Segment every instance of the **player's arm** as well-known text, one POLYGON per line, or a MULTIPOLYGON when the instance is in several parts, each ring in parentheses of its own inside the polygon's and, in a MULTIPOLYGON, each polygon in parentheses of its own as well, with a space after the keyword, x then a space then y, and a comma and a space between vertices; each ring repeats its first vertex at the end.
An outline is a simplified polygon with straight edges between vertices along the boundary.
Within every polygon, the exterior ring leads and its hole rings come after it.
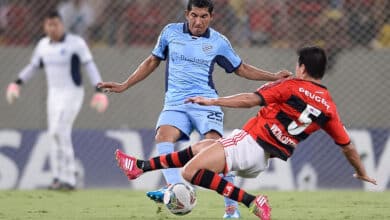
POLYGON ((103 93, 102 89, 97 86, 102 80, 101 75, 94 61, 92 60, 83 65, 87 73, 91 83, 95 88, 96 90, 90 102, 90 106, 100 113, 105 112, 108 107, 109 103, 108 99, 106 94, 103 93))
MULTIPOLYGON (((74 58, 79 62, 75 63, 82 63, 82 66, 87 73, 89 79, 91 84, 95 87, 96 91, 91 100, 90 106, 96 110, 101 113, 105 111, 108 107, 109 103, 107 96, 102 91, 102 89, 98 88, 98 83, 102 82, 101 75, 93 59, 91 52, 84 39, 80 37, 76 37, 74 41, 78 43, 77 46, 77 56, 72 57, 72 63, 74 58)), ((80 65, 76 68, 72 68, 72 71, 80 71, 80 65)))
POLYGON ((275 82, 270 82, 257 89, 257 91, 252 93, 242 93, 230 96, 215 98, 194 97, 186 99, 186 103, 190 102, 195 103, 202 105, 215 105, 224 107, 237 108, 248 108, 256 106, 264 106, 270 103, 279 102, 285 92, 286 85, 282 85, 288 80, 279 80, 275 82))
POLYGON ((22 69, 22 70, 18 75, 18 79, 8 85, 6 93, 6 98, 8 103, 11 104, 20 96, 20 87, 36 74, 38 71, 39 67, 36 66, 31 63, 30 63, 22 69))
POLYGON ((25 83, 37 73, 39 69, 43 67, 43 64, 41 56, 39 54, 40 49, 41 51, 41 46, 43 41, 41 40, 37 45, 35 48, 33 53, 29 64, 27 65, 19 72, 17 80, 9 84, 7 88, 6 94, 6 98, 9 104, 11 104, 19 97, 20 93, 20 87, 25 83))
POLYGON ((356 172, 353 176, 358 179, 372 183, 376 185, 376 180, 368 177, 365 169, 361 161, 360 156, 356 149, 354 145, 351 141, 346 129, 341 121, 336 109, 335 105, 331 105, 330 109, 334 109, 334 116, 325 124, 324 124, 323 128, 333 139, 337 145, 341 146, 341 150, 345 157, 352 166, 356 172))
POLYGON ((342 147, 342 151, 344 155, 349 162, 354 168, 356 172, 354 175, 355 178, 365 181, 369 182, 376 185, 377 184, 375 179, 370 178, 367 174, 365 169, 360 159, 360 157, 355 147, 352 143, 350 143, 347 145, 342 147))
POLYGON ((248 108, 261 105, 263 102, 262 98, 256 93, 241 93, 235 95, 216 98, 215 98, 194 97, 186 99, 186 103, 190 102, 192 103, 196 103, 200 105, 204 105, 209 106, 213 105, 218 106, 234 108, 248 108))
POLYGON ((121 93, 122 92, 141 81, 150 75, 159 65, 161 61, 159 58, 153 55, 151 55, 145 59, 138 67, 127 79, 127 80, 121 83, 111 82, 103 82, 98 84, 98 87, 108 91, 111 92, 121 93))
POLYGON ((250 64, 242 63, 239 67, 235 72, 238 75, 242 77, 250 80, 267 81, 274 81, 282 78, 286 78, 291 76, 292 75, 289 71, 285 70, 280 71, 276 73, 275 74, 258 68, 251 65, 250 64))

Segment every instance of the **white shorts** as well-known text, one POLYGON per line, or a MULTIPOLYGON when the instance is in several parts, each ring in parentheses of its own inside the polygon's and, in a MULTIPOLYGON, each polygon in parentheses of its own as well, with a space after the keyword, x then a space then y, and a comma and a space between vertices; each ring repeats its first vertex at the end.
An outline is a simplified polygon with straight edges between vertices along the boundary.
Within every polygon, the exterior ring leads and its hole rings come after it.
POLYGON ((236 171, 236 175, 247 178, 254 178, 258 176, 260 172, 264 171, 269 165, 269 161, 270 155, 263 150, 263 149, 245 130, 235 129, 230 136, 218 140, 224 147, 225 152, 226 164, 226 168, 225 172, 236 171))

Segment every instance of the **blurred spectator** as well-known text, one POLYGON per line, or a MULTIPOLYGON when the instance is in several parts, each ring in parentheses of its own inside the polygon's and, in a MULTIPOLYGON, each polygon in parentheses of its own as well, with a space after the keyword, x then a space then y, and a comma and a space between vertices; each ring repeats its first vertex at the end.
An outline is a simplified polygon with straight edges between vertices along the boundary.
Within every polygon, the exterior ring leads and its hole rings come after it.
POLYGON ((319 40, 318 34, 320 30, 321 16, 328 5, 328 2, 324 0, 292 0, 288 1, 289 5, 288 13, 290 20, 290 28, 291 32, 289 36, 291 47, 296 48, 306 45, 313 44, 319 40))
POLYGON ((341 9, 343 5, 344 1, 345 0, 329 0, 329 8, 334 9, 341 9))
POLYGON ((367 4, 369 4, 371 8, 373 19, 375 22, 375 30, 378 31, 379 31, 384 24, 387 16, 390 12, 390 1, 388 0, 365 0, 370 2, 367 4))
POLYGON ((251 40, 253 44, 257 44, 262 45, 270 42, 272 37, 273 17, 274 10, 269 1, 263 0, 249 0, 248 3, 248 11, 250 26, 251 36, 251 40))
POLYGON ((388 48, 390 47, 390 1, 386 0, 375 0, 373 6, 373 11, 376 27, 378 31, 375 38, 372 42, 371 46, 375 49, 388 48))
POLYGON ((4 29, 5 28, 7 24, 7 20, 6 16, 7 12, 7 4, 4 2, 0 0, 0 34, 3 33, 4 29))
POLYGON ((384 8, 383 6, 383 16, 384 20, 376 38, 374 41, 372 46, 376 49, 386 48, 390 48, 390 4, 389 0, 384 8))
POLYGON ((132 0, 128 5, 125 10, 122 14, 120 20, 121 25, 119 29, 118 38, 118 42, 120 46, 125 44, 132 45, 139 45, 143 46, 152 45, 155 43, 155 40, 162 28, 167 22, 166 18, 161 12, 162 5, 161 1, 145 0, 132 0))
POLYGON ((121 16, 125 10, 127 3, 126 1, 112 1, 112 2, 104 0, 100 0, 101 4, 99 6, 95 5, 96 11, 95 9, 96 18, 90 29, 90 41, 96 45, 107 45, 112 46, 116 44, 117 39, 117 35, 120 25, 121 27, 120 20, 121 16))
POLYGON ((288 41, 288 35, 292 33, 289 31, 290 25, 288 14, 288 6, 287 2, 291 0, 275 0, 271 2, 273 2, 273 6, 275 10, 273 17, 274 29, 273 27, 272 43, 273 47, 279 47, 286 48, 290 46, 289 42, 288 41))
POLYGON ((159 1, 159 3, 154 7, 159 7, 160 9, 160 14, 164 16, 164 19, 159 23, 163 22, 162 27, 169 23, 181 22, 185 22, 185 10, 188 2, 188 0, 171 0, 167 1, 159 1))
POLYGON ((289 47, 288 39, 289 31, 289 27, 288 0, 276 0, 272 1, 262 0, 248 0, 247 11, 249 18, 251 34, 251 40, 253 44, 261 45, 266 44, 271 44, 275 47, 289 47))
POLYGON ((332 69, 336 63, 337 55, 344 49, 349 47, 349 36, 347 35, 345 27, 347 22, 341 11, 337 9, 333 9, 329 8, 331 9, 326 10, 323 15, 323 19, 320 26, 320 31, 319 35, 320 41, 316 43, 327 51, 328 57, 328 70, 332 70, 332 69))
MULTIPOLYGON (((239 22, 234 10, 230 4, 229 5, 229 0, 217 0, 215 1, 214 2, 214 17, 211 26, 213 28, 219 32, 224 34, 227 38, 232 39, 234 34, 238 34, 232 31, 233 29, 238 23, 239 22)), ((232 42, 233 44, 233 39, 232 42)))
POLYGON ((353 46, 369 46, 371 42, 374 38, 377 32, 376 28, 376 24, 373 13, 371 5, 371 1, 361 0, 345 0, 344 9, 348 20, 347 25, 347 29, 353 46))
POLYGON ((2 44, 15 46, 16 45, 21 45, 25 46, 31 43, 31 35, 26 27, 31 16, 32 16, 30 10, 28 10, 28 1, 22 0, 24 1, 19 1, 13 2, 7 5, 2 5, 0 8, 0 23, 2 31, 1 42, 2 44))
POLYGON ((51 11, 56 8, 61 0, 44 0, 46 1, 41 1, 38 3, 35 1, 27 1, 29 5, 29 12, 30 10, 32 16, 30 16, 27 24, 26 29, 30 34, 32 39, 32 43, 35 43, 39 41, 44 35, 42 28, 37 28, 37 24, 41 24, 44 19, 44 16, 48 14, 51 11))
POLYGON ((180 8, 177 12, 177 14, 175 18, 177 22, 184 22, 186 21, 185 14, 185 10, 182 9, 184 8, 186 9, 188 2, 188 0, 176 0, 178 1, 174 4, 176 4, 178 8, 180 8))
POLYGON ((70 0, 61 3, 58 7, 58 10, 62 17, 66 30, 72 33, 77 34, 88 40, 88 29, 93 23, 95 18, 95 14, 92 7, 87 1, 83 0, 70 0))
POLYGON ((231 32, 233 33, 231 38, 230 38, 233 44, 240 46, 249 46, 250 40, 250 31, 249 20, 248 15, 246 10, 247 8, 247 1, 241 0, 229 0, 229 4, 232 8, 236 16, 237 20, 237 24, 233 26, 232 27, 231 32))

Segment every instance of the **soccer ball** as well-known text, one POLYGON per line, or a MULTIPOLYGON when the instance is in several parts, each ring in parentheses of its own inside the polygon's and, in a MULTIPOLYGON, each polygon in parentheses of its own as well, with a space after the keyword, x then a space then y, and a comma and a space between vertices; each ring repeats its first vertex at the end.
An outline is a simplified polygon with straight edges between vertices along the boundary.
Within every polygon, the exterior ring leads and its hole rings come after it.
POLYGON ((164 194, 164 200, 163 198, 164 203, 170 212, 176 215, 185 215, 192 211, 196 204, 196 194, 194 188, 186 184, 182 183, 175 183, 177 184, 170 185, 167 189, 164 194))

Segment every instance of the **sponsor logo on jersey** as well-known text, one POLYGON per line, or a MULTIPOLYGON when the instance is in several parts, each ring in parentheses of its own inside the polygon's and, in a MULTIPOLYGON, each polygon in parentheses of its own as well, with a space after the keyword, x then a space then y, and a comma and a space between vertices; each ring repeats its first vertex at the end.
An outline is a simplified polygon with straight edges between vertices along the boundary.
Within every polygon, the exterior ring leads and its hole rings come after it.
POLYGON ((275 137, 282 143, 288 145, 296 145, 297 143, 288 136, 284 135, 281 129, 275 124, 273 124, 271 128, 271 130, 275 137))
POLYGON ((202 59, 194 57, 186 57, 185 55, 176 53, 172 53, 171 58, 173 62, 179 61, 185 61, 202 65, 208 65, 210 61, 202 59))
POLYGON ((325 106, 328 111, 330 107, 327 101, 327 100, 322 97, 318 95, 315 95, 320 91, 317 91, 313 93, 308 90, 307 90, 304 88, 300 87, 298 90, 299 92, 303 94, 307 97, 315 101, 316 102, 321 104, 325 106))

